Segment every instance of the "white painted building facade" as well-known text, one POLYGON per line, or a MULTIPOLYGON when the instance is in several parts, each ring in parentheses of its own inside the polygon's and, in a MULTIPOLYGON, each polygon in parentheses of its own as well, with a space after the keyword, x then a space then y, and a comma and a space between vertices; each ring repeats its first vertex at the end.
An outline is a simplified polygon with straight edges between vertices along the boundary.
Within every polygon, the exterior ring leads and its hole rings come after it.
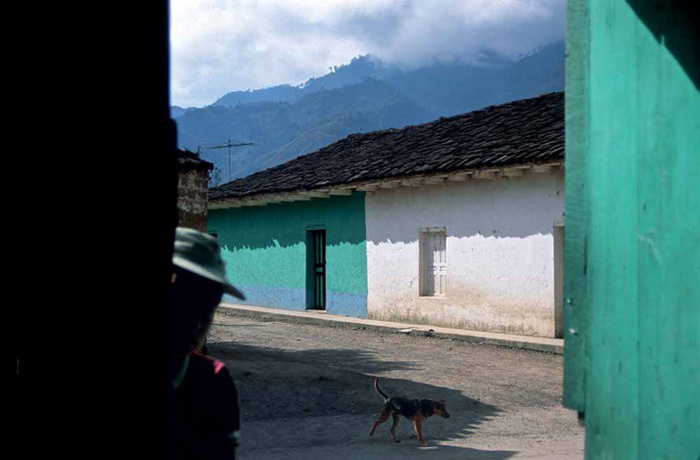
POLYGON ((404 321, 441 326, 549 337, 561 336, 561 292, 564 209, 564 172, 558 167, 544 174, 529 173, 518 177, 497 176, 491 180, 470 179, 462 182, 448 181, 440 185, 378 189, 366 195, 366 231, 367 237, 368 317, 381 320, 404 321))

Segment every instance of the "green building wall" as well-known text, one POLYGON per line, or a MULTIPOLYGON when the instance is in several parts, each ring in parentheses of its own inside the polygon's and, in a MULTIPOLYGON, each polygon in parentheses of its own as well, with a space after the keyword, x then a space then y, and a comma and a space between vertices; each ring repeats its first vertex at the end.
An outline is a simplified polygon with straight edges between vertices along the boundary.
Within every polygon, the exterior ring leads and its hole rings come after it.
POLYGON ((326 231, 326 309, 329 313, 359 317, 367 317, 367 273, 364 192, 355 192, 350 196, 333 196, 329 198, 252 207, 246 207, 209 211, 208 231, 216 234, 221 246, 229 278, 246 294, 246 301, 234 300, 239 303, 294 310, 306 310, 313 295, 311 278, 308 272, 307 254, 309 231, 322 229, 326 231))
POLYGON ((586 459, 700 459, 700 187, 700 55, 691 2, 655 1, 569 0, 567 32, 566 131, 566 218, 564 292, 565 299, 564 404, 580 412, 586 420, 586 459))

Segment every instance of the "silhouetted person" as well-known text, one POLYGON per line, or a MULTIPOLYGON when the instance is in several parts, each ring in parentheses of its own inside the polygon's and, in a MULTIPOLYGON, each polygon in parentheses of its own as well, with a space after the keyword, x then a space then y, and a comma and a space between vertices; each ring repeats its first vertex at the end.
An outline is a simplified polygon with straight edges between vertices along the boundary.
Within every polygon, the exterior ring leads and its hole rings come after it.
POLYGON ((238 397, 233 380, 222 362, 200 353, 213 319, 215 310, 225 293, 244 300, 244 295, 226 280, 224 265, 217 242, 213 237, 192 229, 178 227, 176 231, 173 260, 174 270, 172 277, 170 324, 171 376, 174 394, 171 406, 171 458, 184 459, 235 459, 240 427, 238 397))

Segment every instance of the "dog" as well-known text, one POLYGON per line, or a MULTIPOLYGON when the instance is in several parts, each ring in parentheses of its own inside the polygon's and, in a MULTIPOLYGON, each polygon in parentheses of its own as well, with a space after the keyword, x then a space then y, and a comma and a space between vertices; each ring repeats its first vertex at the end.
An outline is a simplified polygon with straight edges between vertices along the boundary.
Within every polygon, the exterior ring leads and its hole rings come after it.
MULTIPOLYGON (((425 399, 410 399, 403 397, 388 397, 379 387, 377 376, 374 381, 374 388, 384 399, 380 415, 375 422, 369 433, 369 437, 372 437, 377 427, 384 422, 391 416, 394 420, 390 430, 391 438, 394 442, 401 442, 396 439, 395 431, 400 418, 399 416, 403 416, 412 421, 415 430, 415 434, 421 446, 427 446, 422 434, 422 423, 428 418, 433 415, 439 415, 444 418, 449 418, 450 416, 446 409, 445 400, 441 399, 437 401, 425 399)), ((412 434, 411 438, 415 438, 412 434)))

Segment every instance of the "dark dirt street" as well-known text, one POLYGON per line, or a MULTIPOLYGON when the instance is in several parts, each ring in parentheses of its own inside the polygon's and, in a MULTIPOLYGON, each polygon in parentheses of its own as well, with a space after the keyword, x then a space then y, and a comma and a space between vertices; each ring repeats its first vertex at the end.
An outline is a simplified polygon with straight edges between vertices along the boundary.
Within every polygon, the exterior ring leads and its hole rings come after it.
POLYGON ((225 362, 238 387, 242 411, 242 433, 240 459, 352 459, 429 457, 444 459, 581 459, 583 455, 583 429, 578 426, 575 412, 561 408, 562 356, 420 336, 380 332, 345 326, 333 327, 254 319, 223 312, 217 314, 208 341, 210 354, 225 362), (410 421, 402 419, 396 432, 401 443, 393 443, 389 436, 390 421, 380 426, 372 439, 368 433, 383 401, 372 387, 374 376, 379 376, 382 389, 390 395, 404 395, 411 398, 446 399, 451 418, 432 417, 424 424, 423 431, 429 446, 421 449, 415 439, 408 439, 413 430, 410 421))

